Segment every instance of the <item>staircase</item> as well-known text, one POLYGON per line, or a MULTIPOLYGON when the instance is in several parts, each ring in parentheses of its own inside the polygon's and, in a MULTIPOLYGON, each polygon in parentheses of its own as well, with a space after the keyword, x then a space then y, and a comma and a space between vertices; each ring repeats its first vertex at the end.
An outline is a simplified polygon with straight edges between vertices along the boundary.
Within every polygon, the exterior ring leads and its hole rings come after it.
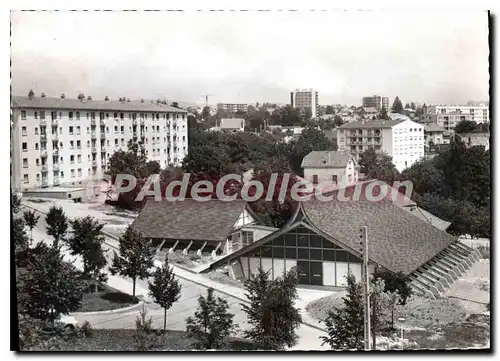
POLYGON ((448 288, 477 261, 481 258, 478 250, 468 247, 460 242, 456 242, 445 249, 425 264, 419 268, 410 275, 411 281, 410 286, 415 294, 429 297, 435 299, 441 298, 446 289, 448 288))

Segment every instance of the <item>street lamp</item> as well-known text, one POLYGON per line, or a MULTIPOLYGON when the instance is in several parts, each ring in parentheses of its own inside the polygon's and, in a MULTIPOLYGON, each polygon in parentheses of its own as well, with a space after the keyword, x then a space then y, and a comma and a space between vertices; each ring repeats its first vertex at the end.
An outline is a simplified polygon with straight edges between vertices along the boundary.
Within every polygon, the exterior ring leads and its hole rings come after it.
POLYGON ((405 318, 401 317, 397 319, 400 323, 401 329, 401 349, 404 349, 404 336, 403 332, 404 328, 404 324, 405 318))

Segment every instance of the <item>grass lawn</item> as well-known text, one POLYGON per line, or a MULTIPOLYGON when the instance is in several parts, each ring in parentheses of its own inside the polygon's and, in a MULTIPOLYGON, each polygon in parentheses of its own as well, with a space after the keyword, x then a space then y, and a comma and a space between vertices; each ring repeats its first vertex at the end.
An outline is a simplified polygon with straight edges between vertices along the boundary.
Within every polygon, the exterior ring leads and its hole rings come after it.
POLYGON ((75 312, 91 312, 111 310, 128 307, 139 302, 139 300, 129 295, 116 290, 106 285, 99 285, 98 292, 94 292, 93 286, 91 286, 92 292, 88 292, 89 290, 85 288, 82 299, 82 306, 75 312))
MULTIPOLYGON (((58 345, 58 350, 63 351, 137 351, 135 339, 134 338, 136 331, 128 329, 93 329, 90 337, 85 338, 77 337, 72 337, 63 342, 58 345)), ((152 344, 151 351, 185 350, 192 350, 191 342, 187 337, 185 331, 167 331, 165 335, 155 334, 150 335, 152 344)), ((252 350, 251 344, 241 339, 231 339, 227 350, 252 350)))

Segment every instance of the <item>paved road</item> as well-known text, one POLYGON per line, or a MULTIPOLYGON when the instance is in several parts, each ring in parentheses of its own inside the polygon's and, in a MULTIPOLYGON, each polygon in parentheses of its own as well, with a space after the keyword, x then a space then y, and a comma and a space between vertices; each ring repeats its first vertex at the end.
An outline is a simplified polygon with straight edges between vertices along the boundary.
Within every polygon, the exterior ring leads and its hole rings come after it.
MULTIPOLYGON (((198 305, 198 298, 201 294, 206 295, 207 287, 178 277, 181 288, 181 297, 171 308, 167 314, 167 328, 173 330, 185 330, 186 318, 193 315, 198 305)), ((129 311, 97 315, 79 315, 75 317, 81 322, 88 321, 95 328, 135 328, 135 322, 140 312, 140 307, 129 311)), ((163 328, 163 310, 148 297, 148 285, 147 280, 138 280, 136 287, 136 294, 145 296, 146 300, 145 307, 153 321, 153 327, 163 328)), ((319 337, 325 333, 314 328, 302 324, 298 331, 301 343, 292 349, 327 349, 322 347, 319 337)), ((215 291, 216 296, 226 300, 229 306, 229 312, 235 315, 234 322, 240 330, 246 328, 246 315, 241 308, 241 300, 221 292, 215 291)), ((46 228, 45 215, 37 212, 40 217, 39 221, 33 232, 33 236, 36 241, 43 240, 50 244, 52 238, 46 235, 46 228)), ((123 292, 132 293, 132 280, 109 275, 109 285, 123 292)), ((106 256, 109 260, 113 254, 113 249, 105 244, 105 247, 108 251, 106 256)), ((80 264, 80 260, 76 260, 75 265, 80 264)))

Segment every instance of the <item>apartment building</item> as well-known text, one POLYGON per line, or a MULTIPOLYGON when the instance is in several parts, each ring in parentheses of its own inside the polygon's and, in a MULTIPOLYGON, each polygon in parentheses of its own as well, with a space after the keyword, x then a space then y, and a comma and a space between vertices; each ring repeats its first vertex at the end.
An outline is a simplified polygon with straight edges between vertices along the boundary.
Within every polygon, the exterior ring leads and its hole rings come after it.
POLYGON ((61 185, 81 184, 89 179, 100 179, 107 168, 109 158, 116 150, 127 150, 127 142, 132 139, 143 142, 149 160, 157 161, 163 167, 172 164, 180 164, 188 150, 187 111, 151 101, 122 101, 37 97, 31 95, 27 97, 21 96, 13 96, 11 102, 11 162, 12 186, 15 191, 61 185))
POLYGON ((389 111, 389 98, 387 97, 376 95, 372 95, 374 96, 363 97, 362 100, 362 107, 365 108, 374 108, 379 112, 384 106, 387 111, 389 111))
POLYGON ((424 156, 424 126, 420 124, 407 119, 395 119, 383 120, 379 119, 371 121, 362 121, 345 124, 338 128, 337 136, 338 148, 339 151, 346 151, 355 156, 359 162, 359 155, 372 146, 378 154, 385 153, 392 157, 392 161, 398 170, 401 171, 413 164, 424 156))
POLYGON ((438 124, 447 130, 453 130, 458 123, 465 120, 472 121, 479 123, 490 123, 489 114, 489 110, 488 106, 458 106, 436 105, 427 107, 427 121, 438 124))
POLYGON ((319 110, 319 93, 313 89, 297 89, 290 93, 291 101, 291 107, 296 108, 302 109, 309 108, 311 109, 312 119, 316 118, 318 114, 319 110))
POLYGON ((424 125, 424 136, 425 148, 430 150, 434 146, 444 144, 449 144, 449 131, 447 131, 442 127, 435 123, 432 123, 424 125))
POLYGON ((248 104, 242 103, 218 103, 217 106, 217 110, 220 111, 226 111, 233 112, 242 111, 247 112, 248 108, 248 104))

